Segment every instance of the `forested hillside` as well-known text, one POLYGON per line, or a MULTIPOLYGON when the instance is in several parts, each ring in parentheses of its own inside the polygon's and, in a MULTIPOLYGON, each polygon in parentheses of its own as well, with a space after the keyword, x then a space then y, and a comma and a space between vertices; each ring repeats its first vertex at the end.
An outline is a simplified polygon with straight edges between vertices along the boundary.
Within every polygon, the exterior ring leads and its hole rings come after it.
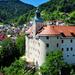
POLYGON ((52 0, 48 1, 48 2, 41 5, 39 7, 42 12, 42 16, 43 16, 45 20, 63 20, 68 23, 75 24, 75 20, 74 22, 75 16, 75 0, 52 0), (46 14, 48 15, 45 15, 46 14))
POLYGON ((16 19, 18 19, 19 16, 25 14, 34 8, 34 6, 27 4, 24 3, 19 0, 0 0, 0 22, 7 23, 8 23, 13 20, 16 19))
MULTIPOLYGON (((16 23, 18 26, 19 24, 22 25, 24 23, 28 22, 30 19, 31 18, 33 17, 35 9, 35 7, 31 5, 27 4, 24 3, 19 0, 0 0, 0 22, 7 23, 16 23)), ((75 19, 74 21, 75 17, 75 0, 51 0, 49 1, 48 2, 43 4, 39 6, 39 8, 41 11, 42 16, 44 19, 45 20, 62 20, 66 22, 64 23, 75 24, 75 19)))

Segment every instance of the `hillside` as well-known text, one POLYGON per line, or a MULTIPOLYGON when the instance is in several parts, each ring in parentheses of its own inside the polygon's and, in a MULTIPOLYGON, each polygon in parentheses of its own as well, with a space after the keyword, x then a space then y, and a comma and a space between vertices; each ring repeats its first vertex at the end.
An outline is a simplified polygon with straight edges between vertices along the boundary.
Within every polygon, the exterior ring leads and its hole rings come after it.
POLYGON ((12 19, 18 18, 19 16, 25 14, 34 8, 34 6, 27 4, 24 3, 19 0, 0 0, 0 22, 2 22, 6 23, 10 21, 12 19))
POLYGON ((75 0, 52 0, 48 1, 48 2, 41 5, 39 7, 42 12, 43 16, 45 20, 51 20, 49 19, 53 20, 57 20, 55 19, 62 20, 63 20, 68 23, 72 23, 75 24, 75 20, 74 22, 75 16, 75 0), (46 14, 48 15, 45 15, 46 14))
POLYGON ((75 10, 75 0, 51 0, 49 1, 48 2, 41 5, 40 4, 41 9, 45 9, 50 12, 55 11, 53 10, 58 10, 62 12, 67 12, 65 13, 70 12, 74 10, 75 10))

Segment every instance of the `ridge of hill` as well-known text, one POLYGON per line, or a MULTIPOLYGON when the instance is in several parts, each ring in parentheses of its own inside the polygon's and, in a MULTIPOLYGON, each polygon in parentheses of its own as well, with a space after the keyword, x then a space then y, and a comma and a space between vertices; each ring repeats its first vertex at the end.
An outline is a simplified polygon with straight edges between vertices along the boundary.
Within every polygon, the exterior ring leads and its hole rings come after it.
POLYGON ((13 19, 17 18, 21 15, 25 14, 31 10, 35 8, 34 6, 24 3, 19 0, 0 0, 0 22, 8 23, 11 19, 13 19))

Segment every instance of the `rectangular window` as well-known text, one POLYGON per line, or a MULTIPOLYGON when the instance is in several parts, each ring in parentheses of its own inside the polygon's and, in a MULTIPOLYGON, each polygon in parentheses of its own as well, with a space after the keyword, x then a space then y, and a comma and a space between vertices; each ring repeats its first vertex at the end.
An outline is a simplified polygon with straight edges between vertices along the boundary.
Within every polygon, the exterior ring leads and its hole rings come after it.
POLYGON ((70 42, 72 43, 73 42, 71 38, 70 42))
POLYGON ((69 48, 67 48, 67 51, 69 51, 69 48))
POLYGON ((47 42, 46 47, 49 47, 49 44, 47 42))
POLYGON ((75 56, 75 54, 72 55, 75 56))
POLYGON ((63 43, 64 43, 64 40, 60 41, 63 43))
POLYGON ((72 46, 71 48, 71 52, 73 50, 72 46))
POLYGON ((46 39, 49 39, 49 36, 46 36, 46 39))
POLYGON ((65 48, 62 48, 62 52, 64 49, 65 48))
POLYGON ((69 55, 66 56, 69 57, 69 55))
POLYGON ((59 47, 59 44, 57 42, 57 47, 59 47))
POLYGON ((58 39, 59 39, 58 35, 57 38, 58 39))

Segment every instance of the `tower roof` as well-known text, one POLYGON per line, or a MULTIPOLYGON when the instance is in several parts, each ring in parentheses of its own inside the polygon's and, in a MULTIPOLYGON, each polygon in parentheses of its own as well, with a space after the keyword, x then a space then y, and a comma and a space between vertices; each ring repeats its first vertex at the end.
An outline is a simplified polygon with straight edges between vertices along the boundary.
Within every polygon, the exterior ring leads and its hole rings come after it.
POLYGON ((34 20, 37 22, 43 22, 43 18, 42 20, 41 15, 39 9, 37 8, 35 12, 35 15, 34 20))

